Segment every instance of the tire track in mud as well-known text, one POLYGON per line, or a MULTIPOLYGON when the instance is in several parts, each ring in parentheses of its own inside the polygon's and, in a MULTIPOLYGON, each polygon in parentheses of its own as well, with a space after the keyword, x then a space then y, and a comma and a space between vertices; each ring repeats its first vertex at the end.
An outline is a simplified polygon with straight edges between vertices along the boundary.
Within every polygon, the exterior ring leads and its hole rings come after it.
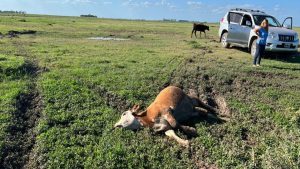
POLYGON ((16 109, 12 114, 11 125, 7 129, 8 134, 5 139, 5 144, 3 150, 3 157, 0 161, 0 168, 30 168, 30 160, 31 153, 35 144, 36 139, 35 127, 37 126, 41 113, 43 105, 42 98, 40 93, 37 88, 36 80, 40 73, 45 70, 38 67, 37 61, 29 57, 33 56, 22 46, 21 42, 15 41, 14 44, 18 51, 17 56, 25 58, 25 62, 20 71, 20 76, 26 78, 27 84, 25 88, 15 99, 14 105, 16 109))
POLYGON ((35 143, 35 136, 34 129, 40 116, 41 99, 40 95, 36 90, 34 85, 30 87, 30 93, 22 93, 17 96, 16 101, 16 106, 17 110, 12 114, 12 125, 8 127, 8 135, 5 140, 6 143, 3 151, 4 153, 4 158, 0 162, 0 168, 27 168, 23 167, 28 163, 29 155, 35 143))

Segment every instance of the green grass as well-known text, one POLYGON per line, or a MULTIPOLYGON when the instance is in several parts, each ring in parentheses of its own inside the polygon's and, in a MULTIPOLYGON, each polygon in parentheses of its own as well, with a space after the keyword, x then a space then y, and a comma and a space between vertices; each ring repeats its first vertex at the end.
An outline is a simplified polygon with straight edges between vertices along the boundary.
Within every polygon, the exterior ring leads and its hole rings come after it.
POLYGON ((18 38, 10 39, 6 38, 0 39, 0 103, 1 107, 0 122, 0 150, 3 146, 12 117, 11 113, 16 109, 15 102, 17 96, 28 88, 30 76, 22 71, 26 60, 35 60, 38 67, 43 70, 34 80, 42 97, 42 109, 41 116, 35 128, 36 140, 28 166, 34 168, 40 167, 53 168, 130 168, 197 168, 205 163, 223 168, 297 168, 300 164, 300 104, 300 72, 299 67, 300 57, 266 58, 262 60, 263 68, 251 68, 252 59, 248 53, 238 48, 222 49, 217 38, 218 25, 211 24, 211 31, 207 33, 208 39, 191 39, 190 35, 192 24, 188 23, 118 20, 86 18, 29 15, 27 16, 10 16, 0 15, 0 31, 4 34, 10 30, 37 30, 37 35, 22 35, 18 38), (106 103, 106 94, 99 92, 98 88, 102 88, 132 104, 139 103, 145 106, 151 103, 163 85, 169 81, 171 76, 171 84, 180 84, 186 89, 193 88, 204 94, 207 86, 224 96, 231 111, 230 121, 220 124, 203 120, 195 124, 199 135, 191 140, 192 145, 190 150, 184 148, 162 135, 155 135, 148 129, 135 132, 121 130, 109 131, 122 113, 106 103), (88 37, 107 36, 131 39, 127 41, 97 41, 87 39, 88 37), (24 18, 27 22, 19 21, 24 18), (203 77, 210 77, 206 81, 203 77))

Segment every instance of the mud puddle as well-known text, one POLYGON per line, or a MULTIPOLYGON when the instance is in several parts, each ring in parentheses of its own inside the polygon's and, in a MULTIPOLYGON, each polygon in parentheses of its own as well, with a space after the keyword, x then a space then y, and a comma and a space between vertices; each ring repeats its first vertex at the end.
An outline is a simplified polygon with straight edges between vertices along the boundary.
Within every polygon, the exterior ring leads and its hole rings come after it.
POLYGON ((86 39, 92 40, 103 41, 127 41, 131 39, 120 38, 110 37, 90 37, 86 39))
POLYGON ((21 35, 34 35, 38 32, 34 30, 25 30, 21 31, 12 30, 8 31, 8 33, 4 34, 3 35, 0 31, 0 39, 5 37, 10 38, 18 38, 20 34, 21 35))

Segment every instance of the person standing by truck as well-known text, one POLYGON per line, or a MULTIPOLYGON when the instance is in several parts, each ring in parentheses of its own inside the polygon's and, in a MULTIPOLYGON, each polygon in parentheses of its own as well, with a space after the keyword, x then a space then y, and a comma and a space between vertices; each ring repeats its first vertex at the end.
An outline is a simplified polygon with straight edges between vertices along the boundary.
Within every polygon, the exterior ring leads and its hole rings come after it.
POLYGON ((261 58, 265 51, 266 44, 268 35, 269 28, 269 24, 267 19, 264 19, 261 24, 259 28, 255 28, 254 31, 257 35, 258 37, 256 47, 256 52, 254 56, 253 65, 253 67, 260 66, 261 58))

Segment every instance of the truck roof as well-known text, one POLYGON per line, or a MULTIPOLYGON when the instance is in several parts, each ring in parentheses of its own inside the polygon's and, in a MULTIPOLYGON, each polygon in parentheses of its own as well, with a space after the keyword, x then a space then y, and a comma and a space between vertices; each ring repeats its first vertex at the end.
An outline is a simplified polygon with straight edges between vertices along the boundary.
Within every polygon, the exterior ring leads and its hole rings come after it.
POLYGON ((263 11, 257 10, 248 9, 238 8, 233 8, 235 9, 231 9, 230 12, 235 12, 246 13, 252 15, 269 15, 267 14, 263 11))

